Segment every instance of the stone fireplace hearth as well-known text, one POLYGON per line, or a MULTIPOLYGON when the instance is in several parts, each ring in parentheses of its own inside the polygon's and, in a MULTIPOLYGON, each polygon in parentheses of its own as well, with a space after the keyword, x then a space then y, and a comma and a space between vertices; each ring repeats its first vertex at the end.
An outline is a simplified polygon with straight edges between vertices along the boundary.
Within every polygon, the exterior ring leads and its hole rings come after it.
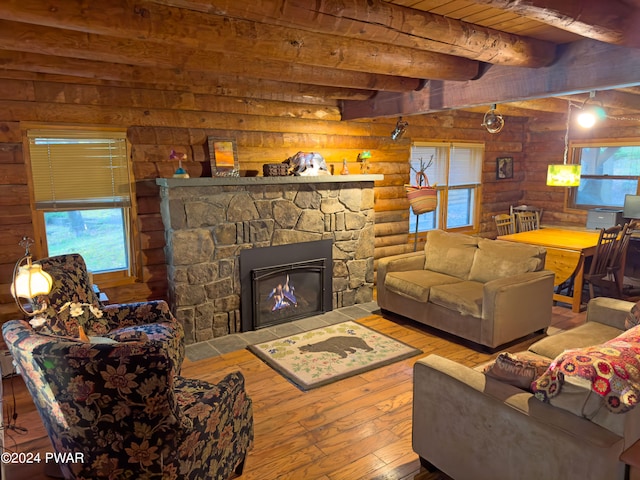
POLYGON ((165 228, 166 254, 169 289, 169 299, 173 312, 185 327, 186 343, 190 344, 242 331, 241 292, 239 258, 240 250, 322 240, 332 240, 332 307, 336 308, 370 302, 373 296, 374 207, 373 182, 383 178, 381 174, 319 177, 230 177, 179 179, 156 179, 161 188, 161 210, 165 228))

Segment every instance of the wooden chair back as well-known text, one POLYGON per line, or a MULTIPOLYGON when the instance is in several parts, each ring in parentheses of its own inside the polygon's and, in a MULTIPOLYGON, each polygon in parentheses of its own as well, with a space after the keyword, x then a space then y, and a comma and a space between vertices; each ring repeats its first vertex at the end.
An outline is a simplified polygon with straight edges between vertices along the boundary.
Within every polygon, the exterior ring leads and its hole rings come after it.
POLYGON ((539 229, 539 215, 537 211, 532 211, 528 212, 523 212, 517 213, 517 228, 518 232, 523 232, 535 230, 539 229))
POLYGON ((588 273, 584 275, 585 282, 588 283, 590 298, 595 298, 594 288, 594 284, 604 288, 613 285, 613 280, 608 279, 611 273, 609 268, 613 259, 619 235, 622 229, 621 225, 617 225, 606 229, 601 229, 598 242, 595 253, 592 258, 590 267, 588 273))
POLYGON ((609 273, 613 276, 615 281, 619 298, 622 298, 623 282, 624 280, 623 275, 630 238, 632 234, 640 231, 640 221, 636 220, 633 220, 623 226, 622 231, 615 244, 612 260, 608 268, 609 273))
POLYGON ((516 232, 515 223, 515 219, 513 215, 507 214, 499 214, 494 216, 494 219, 496 226, 498 236, 512 234, 516 232))

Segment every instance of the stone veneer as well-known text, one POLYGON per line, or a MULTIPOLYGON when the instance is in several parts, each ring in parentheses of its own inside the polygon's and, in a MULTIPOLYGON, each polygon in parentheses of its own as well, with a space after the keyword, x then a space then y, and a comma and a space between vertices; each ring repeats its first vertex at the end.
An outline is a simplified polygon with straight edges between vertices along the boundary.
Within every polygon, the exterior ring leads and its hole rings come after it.
POLYGON ((374 214, 374 181, 383 179, 382 175, 352 175, 317 177, 227 177, 180 179, 156 179, 160 188, 162 217, 165 228, 165 252, 168 269, 169 299, 173 312, 185 327, 187 345, 241 331, 239 256, 240 249, 272 246, 326 239, 333 239, 333 309, 371 301, 373 296, 374 214))

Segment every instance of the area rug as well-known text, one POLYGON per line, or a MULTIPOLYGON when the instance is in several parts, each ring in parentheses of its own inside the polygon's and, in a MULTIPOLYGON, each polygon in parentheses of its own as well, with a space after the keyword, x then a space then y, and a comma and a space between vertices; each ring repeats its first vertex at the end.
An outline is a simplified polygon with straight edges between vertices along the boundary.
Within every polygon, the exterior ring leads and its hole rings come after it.
POLYGON ((307 390, 315 388, 422 353, 422 351, 353 321, 341 323, 293 335, 276 340, 248 346, 248 349, 302 390, 307 390))

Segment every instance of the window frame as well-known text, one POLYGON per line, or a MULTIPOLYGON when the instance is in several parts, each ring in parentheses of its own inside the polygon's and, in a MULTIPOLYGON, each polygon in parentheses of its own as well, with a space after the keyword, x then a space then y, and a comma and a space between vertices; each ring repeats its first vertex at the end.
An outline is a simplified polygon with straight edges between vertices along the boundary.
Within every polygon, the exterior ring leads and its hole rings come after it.
MULTIPOLYGON (((632 140, 618 141, 612 141, 608 139, 600 139, 578 140, 569 142, 569 150, 568 163, 581 165, 579 153, 582 148, 613 147, 640 147, 640 138, 632 140)), ((568 211, 575 211, 584 212, 596 208, 622 208, 622 206, 598 204, 576 204, 577 191, 579 187, 568 187, 565 201, 565 209, 568 211)), ((580 179, 586 178, 602 180, 636 180, 636 195, 640 195, 640 175, 636 176, 632 175, 581 175, 580 179)))
MULTIPOLYGON (((484 159, 486 147, 484 143, 456 141, 414 141, 411 145, 409 164, 412 165, 414 147, 430 147, 446 149, 445 162, 446 185, 435 185, 438 197, 438 205, 435 214, 435 227, 424 230, 412 231, 412 219, 415 215, 409 205, 409 239, 414 240, 416 236, 423 235, 430 230, 439 229, 446 231, 465 232, 473 233, 479 231, 480 213, 480 203, 482 191, 482 166, 484 159), (456 147, 461 148, 471 148, 475 147, 480 149, 479 158, 477 183, 458 185, 449 185, 451 176, 450 175, 452 152, 456 147), (453 190, 469 190, 473 197, 472 201, 474 205, 470 208, 471 224, 458 227, 447 227, 447 220, 449 193, 453 190)), ((414 172, 410 169, 410 181, 414 183, 414 172)), ((429 178, 429 184, 438 183, 429 178)), ((430 171, 426 170, 427 178, 430 171)))
POLYGON ((74 130, 95 131, 96 137, 100 137, 100 132, 121 132, 125 138, 126 162, 129 173, 129 182, 130 206, 90 207, 90 209, 119 208, 123 210, 127 240, 127 251, 130 268, 100 273, 92 273, 92 281, 102 288, 130 284, 136 282, 142 276, 140 256, 141 252, 139 245, 139 234, 137 226, 137 210, 134 173, 131 158, 131 144, 126 134, 126 129, 121 127, 98 126, 90 125, 41 124, 22 122, 21 127, 23 134, 23 148, 30 198, 30 204, 33 223, 34 241, 33 252, 36 258, 44 258, 49 256, 47 241, 45 218, 45 212, 81 210, 77 208, 36 209, 35 188, 32 173, 32 165, 28 132, 33 130, 62 131, 74 130))

